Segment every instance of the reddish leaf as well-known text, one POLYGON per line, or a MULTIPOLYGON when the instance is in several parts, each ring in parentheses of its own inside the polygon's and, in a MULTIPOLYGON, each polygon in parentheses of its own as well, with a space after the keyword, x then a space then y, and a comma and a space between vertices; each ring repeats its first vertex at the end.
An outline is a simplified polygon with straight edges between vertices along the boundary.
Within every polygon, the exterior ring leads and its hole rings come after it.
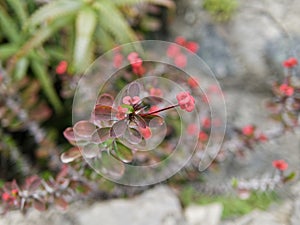
POLYGON ((97 144, 101 143, 107 140, 110 136, 110 127, 106 127, 104 128, 100 128, 95 131, 92 136, 92 142, 96 143, 97 144))
POLYGON ((114 101, 114 99, 112 95, 108 94, 102 94, 97 100, 97 105, 112 106, 114 101))
POLYGON ((147 127, 147 123, 145 121, 141 116, 137 115, 134 116, 134 121, 138 127, 145 128, 147 127))
POLYGON ((60 158, 63 163, 69 163, 80 157, 81 157, 81 153, 79 149, 80 148, 74 147, 68 150, 68 151, 63 153, 60 158))
POLYGON ((110 132, 110 136, 113 137, 121 137, 124 133, 125 132, 127 127, 127 123, 126 120, 121 120, 117 122, 111 127, 110 132))
POLYGON ((113 119, 115 116, 117 112, 110 106, 98 105, 96 105, 94 110, 95 120, 105 121, 109 121, 113 119))
POLYGON ((128 95, 128 96, 132 97, 136 96, 140 96, 139 95, 141 88, 140 84, 136 82, 131 82, 133 83, 130 83, 127 91, 128 95))
POLYGON ((137 144, 141 142, 142 141, 142 137, 139 131, 133 128, 129 128, 128 126, 128 130, 127 128, 124 135, 124 138, 132 144, 137 144))
POLYGON ((92 135, 95 131, 96 129, 95 125, 91 123, 88 121, 80 121, 76 123, 73 128, 76 139, 77 138, 82 139, 80 138, 86 139, 90 139, 92 135))
POLYGON ((27 178, 25 182, 25 189, 29 191, 29 192, 33 192, 39 188, 41 184, 41 178, 40 178, 37 176, 32 176, 28 178, 27 178))
POLYGON ((75 138, 74 131, 72 127, 68 127, 68 129, 67 127, 63 133, 64 137, 72 144, 73 141, 73 144, 76 139, 75 138))
POLYGON ((45 211, 46 209, 46 203, 40 200, 36 199, 35 200, 34 198, 33 203, 34 208, 38 210, 39 211, 45 211))
POLYGON ((54 201, 55 203, 55 204, 64 210, 66 210, 68 208, 68 204, 66 200, 65 199, 61 197, 57 197, 57 199, 56 197, 54 201))
POLYGON ((143 118, 146 122, 149 127, 158 127, 163 125, 164 123, 164 119, 162 117, 155 115, 146 115, 148 116, 143 116, 143 118))

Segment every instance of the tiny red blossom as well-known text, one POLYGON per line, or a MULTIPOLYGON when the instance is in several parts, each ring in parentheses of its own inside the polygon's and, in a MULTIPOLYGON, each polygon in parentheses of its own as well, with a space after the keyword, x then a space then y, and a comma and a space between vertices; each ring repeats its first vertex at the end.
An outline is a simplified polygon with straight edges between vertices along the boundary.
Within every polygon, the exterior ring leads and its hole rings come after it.
POLYGON ((183 54, 179 53, 181 54, 177 54, 179 55, 175 56, 174 61, 175 65, 182 68, 186 66, 187 64, 187 57, 183 54))
POLYGON ((190 135, 195 135, 198 131, 197 125, 195 124, 189 124, 187 128, 187 133, 190 135))
POLYGON ((131 52, 127 57, 128 61, 131 62, 135 61, 138 57, 139 57, 137 52, 131 52))
POLYGON ((133 105, 139 102, 140 101, 140 97, 136 96, 132 97, 128 96, 125 96, 122 101, 124 104, 129 105, 133 105))
POLYGON ((10 200, 11 198, 11 197, 8 193, 4 192, 2 195, 2 200, 6 202, 10 200))
POLYGON ((208 134, 206 132, 202 131, 200 131, 198 135, 198 139, 202 142, 206 142, 208 139, 208 134))
POLYGON ((192 88, 195 88, 199 86, 199 83, 197 78, 195 77, 189 77, 187 81, 189 86, 192 88))
POLYGON ((264 134, 262 133, 258 136, 258 140, 262 142, 264 142, 268 141, 268 137, 264 134))
POLYGON ((283 62, 283 66, 287 68, 291 68, 297 65, 298 64, 298 60, 296 58, 292 57, 289 58, 283 62))
POLYGON ((175 44, 172 44, 168 47, 167 52, 167 56, 171 58, 173 58, 179 54, 180 54, 180 48, 179 46, 175 44))
POLYGON ((176 37, 175 42, 178 44, 183 46, 184 44, 185 46, 186 40, 184 37, 180 36, 177 36, 179 37, 176 37))
POLYGON ((285 171, 288 167, 288 163, 287 163, 283 160, 274 160, 272 163, 273 167, 281 171, 285 171))
POLYGON ((151 88, 150 91, 150 95, 153 96, 162 97, 163 95, 162 90, 158 88, 151 88))
POLYGON ((158 111, 159 109, 159 107, 155 105, 154 105, 150 107, 149 112, 150 114, 154 115, 158 115, 158 113, 152 113, 158 111))
POLYGON ((116 117, 120 120, 125 119, 126 115, 126 114, 128 111, 128 109, 126 108, 124 108, 120 106, 119 105, 117 111, 118 109, 118 111, 116 115, 116 117))
POLYGON ((66 73, 68 65, 67 61, 63 61, 65 60, 61 61, 57 66, 56 69, 56 73, 60 75, 61 75, 65 73, 66 73))
POLYGON ((293 87, 286 84, 281 84, 279 87, 279 91, 283 94, 287 96, 292 96, 294 93, 294 89, 293 87))
POLYGON ((203 118, 202 122, 202 126, 207 129, 211 127, 211 122, 210 118, 206 118, 208 117, 204 118, 203 118))
POLYGON ((255 130, 254 126, 250 125, 248 125, 242 128, 242 133, 246 136, 250 136, 254 134, 254 130, 255 130))
POLYGON ((186 110, 188 112, 190 112, 194 110, 195 106, 195 101, 193 96, 191 96, 189 92, 180 92, 176 97, 178 101, 178 103, 181 109, 186 110))
POLYGON ((199 45, 195 42, 187 42, 185 45, 185 47, 194 53, 196 53, 198 51, 199 47, 199 45))
POLYGON ((114 64, 115 69, 116 68, 120 68, 120 66, 121 66, 123 61, 123 57, 122 54, 118 53, 116 54, 115 55, 113 60, 114 64))
POLYGON ((146 139, 147 139, 151 138, 152 134, 151 130, 148 126, 145 128, 139 127, 139 130, 142 136, 146 139))

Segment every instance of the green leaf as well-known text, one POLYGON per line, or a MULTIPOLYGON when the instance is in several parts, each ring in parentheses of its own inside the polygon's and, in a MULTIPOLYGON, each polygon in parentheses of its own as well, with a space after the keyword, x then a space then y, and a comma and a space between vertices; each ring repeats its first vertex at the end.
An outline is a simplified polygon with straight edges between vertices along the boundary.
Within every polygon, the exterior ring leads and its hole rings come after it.
POLYGON ((51 79, 48 73, 47 74, 47 70, 46 66, 36 60, 32 60, 31 63, 33 72, 38 79, 41 84, 42 88, 49 100, 49 101, 53 106, 57 113, 61 113, 63 108, 62 105, 62 104, 56 92, 51 79))
POLYGON ((132 162, 133 158, 133 154, 131 149, 121 143, 117 141, 115 141, 114 140, 113 145, 114 153, 116 154, 111 154, 115 157, 125 163, 129 163, 132 162))
POLYGON ((17 25, 13 19, 13 18, 10 17, 5 9, 0 5, 0 26, 3 32, 8 39, 12 42, 18 42, 19 38, 20 40, 20 34, 19 36, 17 25))
POLYGON ((69 23, 73 18, 71 17, 65 17, 61 19, 56 21, 55 21, 47 26, 43 27, 35 32, 33 36, 25 43, 15 55, 16 61, 20 58, 27 55, 30 51, 39 46, 49 38, 50 38, 52 34, 62 27, 69 23))
POLYGON ((73 63, 77 72, 82 72, 85 70, 88 65, 89 61, 87 60, 88 58, 88 53, 89 47, 92 41, 93 36, 96 26, 96 22, 97 20, 95 12, 90 8, 86 7, 86 8, 82 9, 77 16, 76 21, 76 36, 74 50, 73 63))
POLYGON ((0 47, 0 60, 5 60, 12 56, 13 55, 18 51, 19 47, 15 44, 1 44, 0 47))
POLYGON ((23 24, 26 20, 28 16, 27 13, 24 2, 20 0, 6 0, 11 7, 14 11, 16 15, 17 16, 20 23, 21 24, 23 24))
POLYGON ((32 28, 40 24, 53 21, 53 20, 62 19, 66 16, 73 15, 75 15, 78 10, 83 6, 83 2, 78 0, 57 0, 49 3, 38 9, 29 19, 26 25, 26 28, 32 28))
POLYGON ((121 14, 120 10, 114 5, 108 1, 104 1, 106 2, 101 2, 101 4, 95 4, 95 8, 99 11, 98 12, 99 23, 103 29, 111 33, 119 43, 124 43, 134 41, 136 40, 136 37, 133 31, 129 25, 126 21, 125 17, 121 14))
POLYGON ((17 80, 20 80, 26 75, 29 63, 29 60, 27 58, 23 58, 21 59, 17 62, 14 73, 14 75, 17 80))
POLYGON ((295 172, 291 172, 290 174, 285 177, 284 176, 284 181, 285 183, 291 181, 296 177, 296 173, 295 172))

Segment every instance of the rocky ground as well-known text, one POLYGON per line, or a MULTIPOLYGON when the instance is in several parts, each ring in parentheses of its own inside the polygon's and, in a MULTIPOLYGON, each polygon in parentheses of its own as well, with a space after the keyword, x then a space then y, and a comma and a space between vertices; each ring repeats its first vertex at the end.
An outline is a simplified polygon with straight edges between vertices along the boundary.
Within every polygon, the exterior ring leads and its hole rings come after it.
POLYGON ((299 216, 300 214, 300 184, 294 185, 293 194, 282 203, 272 205, 268 211, 262 211, 256 210, 247 215, 233 220, 221 221, 221 216, 223 208, 221 204, 216 203, 208 205, 191 205, 183 210, 178 199, 170 188, 166 186, 158 186, 153 189, 147 191, 141 195, 132 199, 127 200, 121 199, 95 203, 91 205, 78 202, 70 207, 67 211, 63 212, 56 209, 50 209, 47 213, 43 213, 33 210, 29 212, 25 217, 18 212, 11 212, 4 217, 0 218, 0 225, 60 225, 122 225, 126 224, 135 225, 225 225, 298 225, 300 220, 299 216))

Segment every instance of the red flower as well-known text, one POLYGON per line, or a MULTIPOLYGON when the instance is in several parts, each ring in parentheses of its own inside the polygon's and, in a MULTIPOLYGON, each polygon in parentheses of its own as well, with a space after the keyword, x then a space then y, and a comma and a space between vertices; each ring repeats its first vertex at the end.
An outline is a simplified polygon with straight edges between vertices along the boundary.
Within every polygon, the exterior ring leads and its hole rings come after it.
POLYGON ((61 75, 65 73, 66 73, 68 65, 67 61, 62 61, 57 65, 56 69, 56 73, 60 75, 61 75))
POLYGON ((297 65, 298 64, 298 60, 296 58, 292 57, 289 58, 283 62, 283 66, 287 68, 291 68, 297 65))
POLYGON ((185 47, 194 53, 196 53, 198 51, 199 47, 199 45, 195 42, 187 42, 185 45, 185 47))
POLYGON ((113 62, 114 60, 114 67, 116 68, 120 68, 120 66, 121 66, 123 61, 123 57, 122 54, 118 53, 116 54, 115 54, 114 58, 113 62))
POLYGON ((285 171, 288 167, 288 163, 287 163, 283 160, 274 160, 272 163, 273 167, 281 171, 285 171))
POLYGON ((288 84, 282 84, 281 86, 280 84, 279 90, 281 93, 287 96, 292 96, 294 93, 294 88, 291 86, 286 85, 288 84))
POLYGON ((176 97, 178 101, 178 103, 181 109, 186 110, 188 112, 190 112, 194 110, 195 106, 195 101, 193 96, 191 96, 189 92, 180 92, 176 97))
POLYGON ((147 139, 151 138, 152 134, 151 130, 148 126, 145 128, 139 127, 139 130, 142 136, 146 139, 147 139))
POLYGON ((258 140, 262 142, 264 142, 268 141, 268 137, 264 134, 262 133, 258 136, 258 140))
POLYGON ((175 65, 182 68, 186 66, 187 64, 187 57, 183 54, 179 53, 181 54, 176 55, 174 59, 174 61, 175 65))
POLYGON ((187 132, 189 135, 193 135, 197 133, 198 131, 197 125, 195 124, 189 124, 187 128, 187 132))
POLYGON ((120 120, 121 120, 125 119, 126 115, 127 111, 128 113, 128 108, 124 108, 120 106, 118 106, 117 111, 118 111, 116 115, 116 117, 120 120))
POLYGON ((203 131, 200 131, 198 137, 198 139, 202 142, 206 142, 208 139, 208 134, 203 131))
POLYGON ((158 111, 159 109, 159 107, 155 105, 154 105, 150 107, 149 112, 150 114, 154 115, 158 115, 158 113, 152 113, 158 111))
POLYGON ((187 40, 183 37, 181 36, 177 36, 179 37, 176 37, 175 42, 176 43, 179 45, 183 45, 181 46, 185 45, 186 41, 187 40))
POLYGON ((139 102, 140 101, 140 97, 136 96, 132 97, 132 98, 129 96, 125 96, 122 101, 124 104, 129 105, 133 105, 139 102))
POLYGON ((2 195, 2 200, 6 202, 10 200, 11 198, 11 196, 6 192, 5 191, 2 195))
POLYGON ((243 135, 248 136, 249 136, 253 135, 255 128, 255 127, 251 125, 248 125, 244 127, 243 126, 242 131, 243 135))
POLYGON ((131 62, 135 61, 138 57, 139 57, 137 52, 131 52, 127 57, 128 61, 131 62))
POLYGON ((171 44, 171 46, 170 44, 167 50, 167 56, 171 58, 173 58, 179 54, 180 54, 180 48, 179 46, 175 44, 171 44))
POLYGON ((192 88, 195 88, 199 86, 199 83, 197 78, 195 77, 189 77, 187 81, 189 86, 192 88))
POLYGON ((163 96, 162 91, 161 89, 157 88, 151 88, 150 91, 150 95, 153 96, 162 97, 163 96))
POLYGON ((211 127, 211 122, 210 118, 207 118, 207 117, 203 119, 202 122, 202 126, 207 129, 211 127))

